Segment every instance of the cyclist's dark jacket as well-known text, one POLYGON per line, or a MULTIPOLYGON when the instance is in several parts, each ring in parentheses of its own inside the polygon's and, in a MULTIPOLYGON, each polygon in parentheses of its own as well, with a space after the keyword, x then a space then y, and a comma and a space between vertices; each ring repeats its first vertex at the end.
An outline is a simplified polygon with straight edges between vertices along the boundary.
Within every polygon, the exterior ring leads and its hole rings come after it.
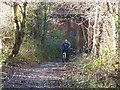
POLYGON ((67 42, 63 42, 61 46, 61 49, 64 51, 68 51, 66 50, 70 49, 71 45, 69 41, 67 42))

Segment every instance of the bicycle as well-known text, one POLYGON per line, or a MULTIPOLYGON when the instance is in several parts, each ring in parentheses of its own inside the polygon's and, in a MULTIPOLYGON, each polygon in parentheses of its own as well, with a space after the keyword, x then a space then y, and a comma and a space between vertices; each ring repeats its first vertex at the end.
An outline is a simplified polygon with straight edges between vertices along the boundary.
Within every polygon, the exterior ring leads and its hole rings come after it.
POLYGON ((66 52, 64 51, 62 55, 62 61, 65 62, 66 60, 66 52))

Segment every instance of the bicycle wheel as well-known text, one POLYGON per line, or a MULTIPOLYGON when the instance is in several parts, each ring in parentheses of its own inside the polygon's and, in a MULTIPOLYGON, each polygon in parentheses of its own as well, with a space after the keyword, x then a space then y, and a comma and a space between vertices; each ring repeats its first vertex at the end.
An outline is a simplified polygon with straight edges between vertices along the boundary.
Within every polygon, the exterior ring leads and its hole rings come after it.
POLYGON ((63 52, 62 59, 63 63, 66 59, 66 52, 63 52))

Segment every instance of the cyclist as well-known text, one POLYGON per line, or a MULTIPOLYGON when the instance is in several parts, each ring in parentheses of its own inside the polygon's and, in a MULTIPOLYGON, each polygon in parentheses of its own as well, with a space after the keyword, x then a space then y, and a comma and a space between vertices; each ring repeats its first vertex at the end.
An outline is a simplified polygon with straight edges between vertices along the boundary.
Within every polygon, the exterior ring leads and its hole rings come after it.
POLYGON ((66 38, 65 40, 61 45, 62 55, 65 51, 66 55, 65 61, 67 62, 69 59, 69 49, 71 48, 71 44, 66 38))

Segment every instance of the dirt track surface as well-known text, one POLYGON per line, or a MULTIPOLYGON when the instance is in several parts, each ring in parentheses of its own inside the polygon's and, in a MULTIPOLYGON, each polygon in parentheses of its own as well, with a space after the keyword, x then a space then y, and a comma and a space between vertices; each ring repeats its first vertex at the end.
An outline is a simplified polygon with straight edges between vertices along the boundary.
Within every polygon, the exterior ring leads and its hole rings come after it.
POLYGON ((37 64, 30 66, 32 65, 26 65, 14 66, 4 67, 2 74, 3 73, 2 81, 4 82, 2 82, 4 87, 9 88, 59 88, 63 87, 67 84, 67 80, 72 74, 73 73, 75 72, 75 68, 71 67, 72 66, 67 63, 57 62, 46 62, 48 63, 37 64))

